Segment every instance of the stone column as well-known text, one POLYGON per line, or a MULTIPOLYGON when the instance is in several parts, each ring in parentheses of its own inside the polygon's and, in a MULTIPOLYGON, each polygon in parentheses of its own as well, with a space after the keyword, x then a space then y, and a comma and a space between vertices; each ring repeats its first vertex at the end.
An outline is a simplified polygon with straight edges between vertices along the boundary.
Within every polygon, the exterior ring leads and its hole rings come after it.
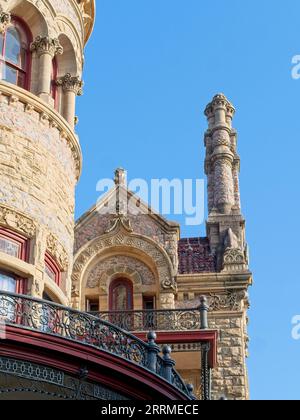
POLYGON ((209 128, 205 137, 205 143, 207 151, 206 162, 206 171, 208 178, 209 212, 216 211, 220 214, 231 214, 235 201, 235 196, 233 174, 233 169, 234 153, 232 149, 231 136, 232 132, 231 125, 232 118, 234 114, 234 108, 223 94, 219 94, 214 97, 212 102, 207 107, 205 111, 208 120, 209 128))
POLYGON ((62 105, 62 114, 73 129, 75 125, 75 114, 76 100, 76 96, 81 96, 83 92, 83 83, 79 76, 73 76, 68 73, 63 77, 57 80, 57 86, 61 86, 63 94, 62 105))
POLYGON ((37 92, 38 96, 46 102, 53 105, 53 100, 51 97, 51 79, 53 62, 54 56, 63 54, 63 49, 60 44, 58 39, 54 39, 47 37, 39 37, 31 44, 31 52, 37 54, 38 60, 39 75, 38 80, 38 85, 37 92))

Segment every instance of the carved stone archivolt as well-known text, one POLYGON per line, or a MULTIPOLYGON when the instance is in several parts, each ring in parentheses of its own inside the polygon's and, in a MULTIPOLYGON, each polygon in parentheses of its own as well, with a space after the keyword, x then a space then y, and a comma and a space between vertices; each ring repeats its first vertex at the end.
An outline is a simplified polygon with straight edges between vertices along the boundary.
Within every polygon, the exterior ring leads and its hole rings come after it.
POLYGON ((107 293, 110 280, 118 276, 128 276, 133 281, 135 288, 144 285, 155 285, 156 282, 155 277, 151 270, 141 261, 132 257, 116 255, 99 262, 88 274, 87 287, 92 288, 100 287, 103 291, 107 293))
POLYGON ((68 263, 69 261, 67 253, 64 248, 59 242, 57 238, 53 235, 49 234, 47 238, 47 250, 54 258, 64 272, 67 271, 68 267, 68 263))
POLYGON ((6 206, 0 205, 0 225, 2 225, 11 228, 16 231, 22 234, 25 234, 26 237, 31 238, 35 236, 36 230, 36 226, 33 220, 21 213, 11 208, 6 206))
POLYGON ((172 291, 176 290, 176 286, 175 275, 172 263, 166 251, 159 245, 149 238, 130 233, 119 224, 113 232, 104 235, 93 240, 85 246, 75 258, 72 279, 74 287, 80 289, 84 274, 95 258, 97 257, 101 258, 101 254, 121 248, 123 254, 127 251, 132 254, 132 253, 151 260, 157 272, 161 289, 167 291, 172 291))

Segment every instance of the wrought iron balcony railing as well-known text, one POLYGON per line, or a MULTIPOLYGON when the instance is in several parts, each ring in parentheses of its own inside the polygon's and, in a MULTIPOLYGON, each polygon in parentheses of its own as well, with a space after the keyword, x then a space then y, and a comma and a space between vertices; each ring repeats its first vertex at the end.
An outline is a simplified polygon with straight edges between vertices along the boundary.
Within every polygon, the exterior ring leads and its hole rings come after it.
POLYGON ((205 297, 203 298, 199 309, 192 310, 188 309, 176 310, 155 310, 133 311, 121 311, 99 312, 92 312, 92 314, 127 331, 136 332, 145 332, 150 330, 159 331, 190 331, 203 330, 208 328, 207 315, 208 308, 205 297))
POLYGON ((27 296, 19 295, 0 291, 0 321, 6 326, 13 326, 31 330, 45 334, 49 334, 90 346, 112 354, 118 357, 123 358, 144 368, 150 370, 155 374, 167 380, 174 386, 191 399, 193 399, 191 387, 187 386, 174 368, 170 356, 170 349, 166 345, 163 350, 163 358, 159 355, 160 349, 155 342, 155 333, 148 333, 148 343, 146 343, 115 325, 91 314, 81 312, 50 302, 32 298, 27 296))

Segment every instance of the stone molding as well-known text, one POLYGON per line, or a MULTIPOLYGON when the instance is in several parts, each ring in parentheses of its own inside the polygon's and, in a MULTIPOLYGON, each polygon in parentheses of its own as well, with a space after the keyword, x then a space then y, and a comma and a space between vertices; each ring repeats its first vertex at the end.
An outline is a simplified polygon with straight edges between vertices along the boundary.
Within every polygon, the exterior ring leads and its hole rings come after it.
POLYGON ((51 38, 47 36, 45 37, 38 36, 35 40, 31 45, 30 48, 31 52, 36 52, 38 56, 39 57, 43 55, 44 54, 48 54, 53 58, 57 55, 62 55, 63 53, 63 48, 60 44, 59 40, 56 38, 51 38))
POLYGON ((80 145, 77 137, 73 130, 63 117, 53 109, 47 106, 41 99, 29 92, 15 85, 9 84, 3 81, 0 81, 0 102, 1 100, 1 96, 7 97, 10 105, 13 106, 20 102, 24 105, 24 112, 37 112, 40 116, 40 120, 49 125, 49 128, 54 128, 59 130, 62 141, 66 141, 71 150, 76 168, 76 178, 79 179, 82 168, 82 154, 80 145))

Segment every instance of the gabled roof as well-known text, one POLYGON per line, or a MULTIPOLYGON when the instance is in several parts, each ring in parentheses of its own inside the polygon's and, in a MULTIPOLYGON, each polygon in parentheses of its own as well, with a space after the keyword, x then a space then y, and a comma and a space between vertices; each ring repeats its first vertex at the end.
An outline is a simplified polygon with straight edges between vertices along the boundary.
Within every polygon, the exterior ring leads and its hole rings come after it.
MULTIPOLYGON (((169 221, 154 210, 146 203, 132 192, 119 185, 117 185, 105 195, 93 206, 76 221, 75 230, 78 229, 86 223, 99 212, 99 218, 103 214, 103 210, 111 210, 113 215, 116 211, 116 197, 120 196, 120 201, 126 201, 130 203, 128 207, 128 215, 138 215, 136 214, 148 215, 155 223, 159 225, 162 230, 167 233, 174 232, 178 232, 178 240, 180 237, 180 226, 178 223, 169 221)), ((122 214, 122 208, 117 210, 122 214)))

